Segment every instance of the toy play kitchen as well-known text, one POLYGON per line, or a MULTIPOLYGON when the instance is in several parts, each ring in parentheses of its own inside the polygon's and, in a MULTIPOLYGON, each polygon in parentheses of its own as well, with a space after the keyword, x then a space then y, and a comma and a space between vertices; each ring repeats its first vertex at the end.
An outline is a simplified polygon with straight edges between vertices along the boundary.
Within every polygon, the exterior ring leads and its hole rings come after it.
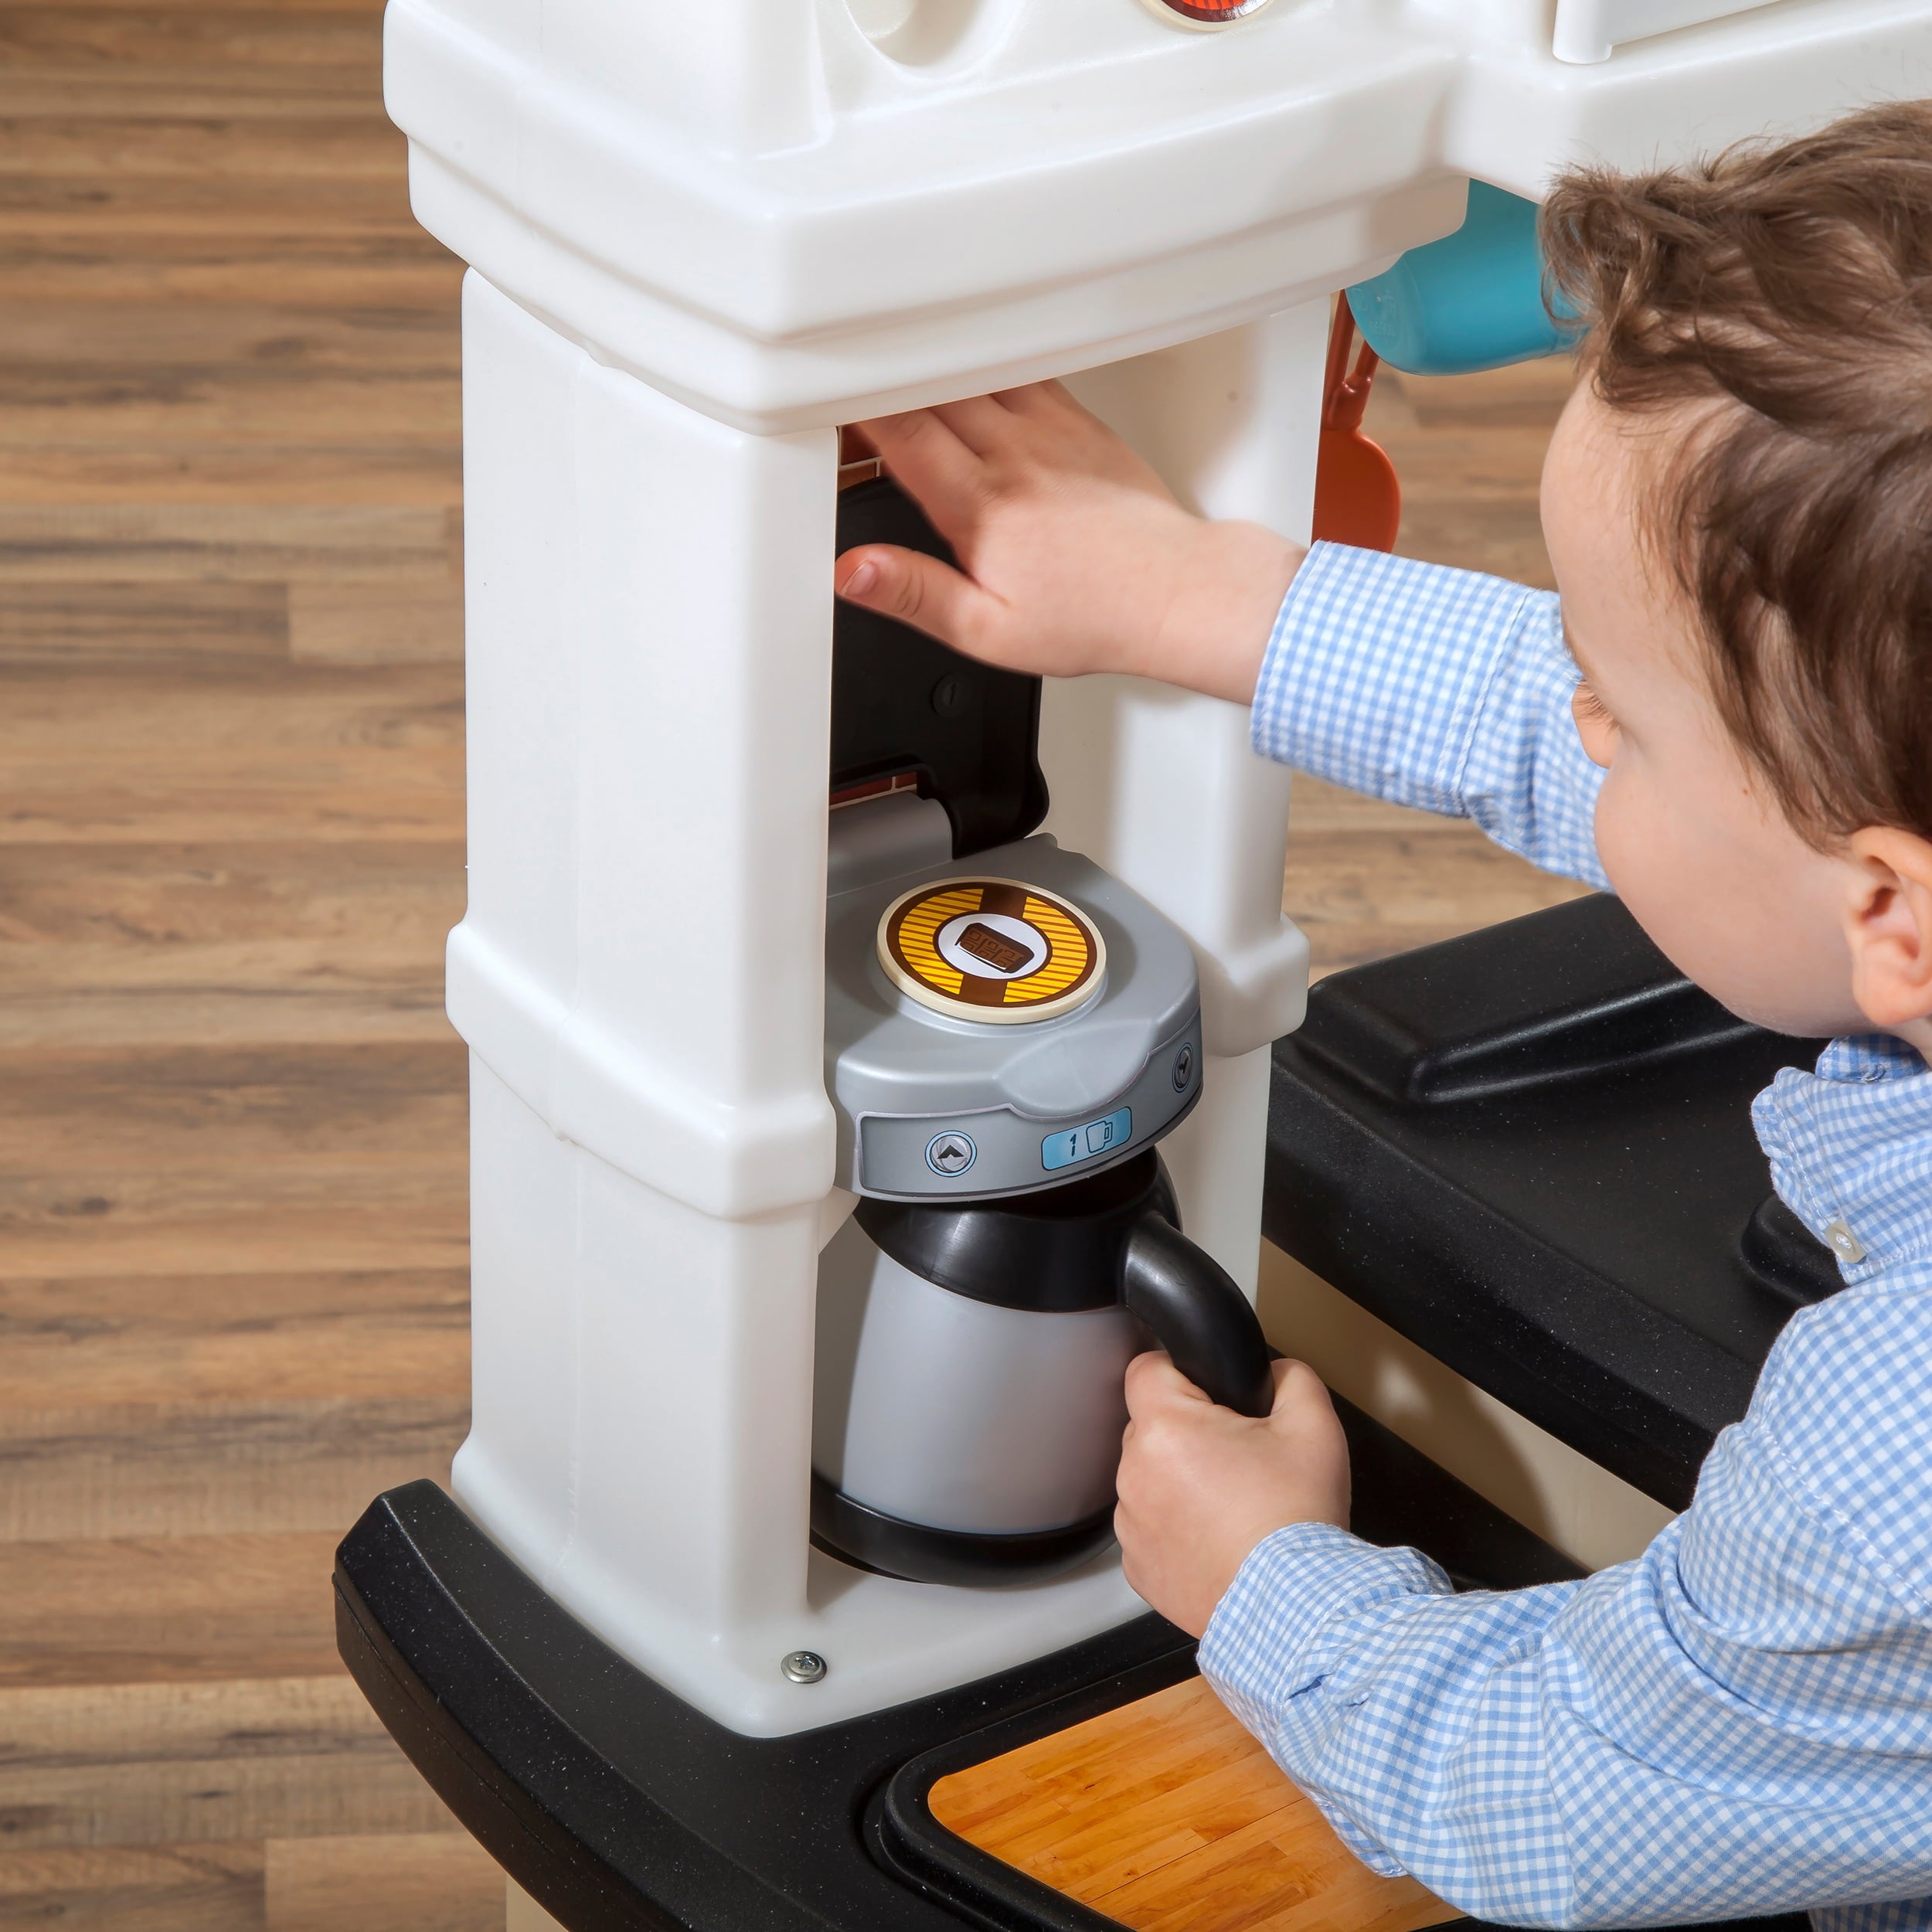
MULTIPOLYGON (((1252 1307, 1263 1224, 1326 1277, 1649 1494, 1671 1502, 1776 1332, 1776 1284, 1817 1282, 1817 1257, 1768 1211, 1736 1094, 1795 1048, 1714 1018, 1598 900, 1500 943, 1326 981, 1305 1032, 1306 945, 1280 913, 1289 779, 1251 755, 1241 708, 1121 679, 1041 687, 832 602, 832 560, 857 540, 938 541, 890 481, 840 462, 838 427, 885 411, 1061 375, 1203 512, 1310 529, 1335 291, 1372 348, 1400 368, 1471 367, 1550 348, 1523 202, 1573 156, 1640 164, 1932 87, 1932 4, 1911 0, 389 0, 386 80, 421 222, 463 258, 471 896, 448 951, 449 1013, 471 1049, 474 1413, 447 1494, 423 1483, 379 1498, 342 1546, 336 1578, 343 1655, 403 1748, 510 1874, 519 1927, 1068 1924, 1053 1896, 956 1855, 923 1814, 908 1769, 985 1730, 1115 1703, 1189 1670, 1188 1645, 1127 1587, 1107 1533, 1123 1362, 1151 1335, 1216 1399, 1251 1411, 1266 1397, 1267 1354, 1252 1307), (1640 1216, 1672 1158, 1618 1159, 1575 1239, 1536 1181, 1685 1107, 1706 1105, 1713 1179, 1740 1202, 1738 1229, 1640 1216), (1695 1305, 1634 1307, 1668 1251, 1695 1305)), ((1556 1554, 1358 1416, 1358 1524, 1493 1583, 1562 1573, 1556 1554)))

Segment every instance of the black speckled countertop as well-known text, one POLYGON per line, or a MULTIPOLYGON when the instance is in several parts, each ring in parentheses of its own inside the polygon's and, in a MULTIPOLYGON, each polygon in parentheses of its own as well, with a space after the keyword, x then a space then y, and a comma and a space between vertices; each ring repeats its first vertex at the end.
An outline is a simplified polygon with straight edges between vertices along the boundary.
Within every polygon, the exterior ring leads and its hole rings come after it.
POLYGON ((1791 1313, 1837 1284, 1833 1259, 1774 1199, 1749 1116, 1750 1100, 1784 1064, 1809 1065, 1822 1043, 1770 1035, 1735 1020, 1673 971, 1615 900, 1598 895, 1323 980, 1314 991, 1305 1026, 1274 1049, 1264 1227, 1269 1239, 1430 1354, 1588 1457, 1673 1509, 1685 1505, 1714 1434, 1743 1413, 1764 1357, 1791 1313))

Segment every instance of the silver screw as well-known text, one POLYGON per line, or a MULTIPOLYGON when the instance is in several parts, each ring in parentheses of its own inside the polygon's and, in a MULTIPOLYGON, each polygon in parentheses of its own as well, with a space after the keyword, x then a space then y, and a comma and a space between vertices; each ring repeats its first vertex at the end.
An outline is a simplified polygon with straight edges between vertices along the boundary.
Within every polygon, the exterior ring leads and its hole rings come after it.
POLYGON ((826 1676, 828 1668, 825 1660, 817 1653, 801 1649, 789 1654, 781 1660, 781 1668, 784 1675, 792 1682, 803 1685, 818 1683, 826 1676))

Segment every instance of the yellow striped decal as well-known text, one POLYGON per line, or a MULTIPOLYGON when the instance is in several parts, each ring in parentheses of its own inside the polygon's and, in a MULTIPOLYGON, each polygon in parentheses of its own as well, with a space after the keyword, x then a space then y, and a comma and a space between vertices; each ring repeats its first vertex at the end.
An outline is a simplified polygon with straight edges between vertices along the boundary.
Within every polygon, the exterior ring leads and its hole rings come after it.
POLYGON ((1099 992, 1105 961, 1104 942, 1079 908, 1047 891, 1010 879, 957 877, 913 889, 892 903, 880 918, 876 942, 879 965, 900 992, 950 1017, 974 1021, 1022 1024, 1048 1019, 1079 1006, 1099 992), (988 958, 1017 960, 1022 930, 1037 964, 1010 978, 990 961, 977 971, 974 962, 988 958), (950 926, 963 936, 942 952, 937 942, 950 926), (995 931, 974 934, 975 917, 992 922, 995 931), (995 934, 1008 921, 1015 921, 1002 939, 995 934))
POLYGON ((1057 997, 1077 982, 1091 966, 1091 947, 1082 930, 1054 903, 1030 895, 1026 898, 1022 917, 1047 938, 1050 949, 1046 958, 1033 974, 1006 984, 1004 1003, 1009 1005, 1036 1003, 1057 997))
POLYGON ((923 981, 950 996, 958 996, 965 976, 939 953, 934 943, 938 931, 954 917, 980 910, 983 894, 981 886, 974 884, 936 895, 909 908, 897 928, 896 941, 908 967, 923 981))

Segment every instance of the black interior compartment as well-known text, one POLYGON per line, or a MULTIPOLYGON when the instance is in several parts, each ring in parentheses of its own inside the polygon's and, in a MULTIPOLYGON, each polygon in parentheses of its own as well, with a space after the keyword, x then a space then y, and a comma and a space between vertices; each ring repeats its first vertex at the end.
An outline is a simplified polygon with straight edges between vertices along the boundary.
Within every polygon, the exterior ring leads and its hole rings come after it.
MULTIPOLYGON (((939 801, 951 821, 956 859, 1026 837, 1044 819, 1049 795, 1037 755, 1041 680, 978 663, 919 631, 851 604, 838 604, 835 624, 830 791, 835 797, 871 781, 914 774, 921 794, 939 801)), ((882 475, 841 491, 836 529, 838 553, 867 543, 893 544, 952 561, 953 553, 910 498, 882 475)))

